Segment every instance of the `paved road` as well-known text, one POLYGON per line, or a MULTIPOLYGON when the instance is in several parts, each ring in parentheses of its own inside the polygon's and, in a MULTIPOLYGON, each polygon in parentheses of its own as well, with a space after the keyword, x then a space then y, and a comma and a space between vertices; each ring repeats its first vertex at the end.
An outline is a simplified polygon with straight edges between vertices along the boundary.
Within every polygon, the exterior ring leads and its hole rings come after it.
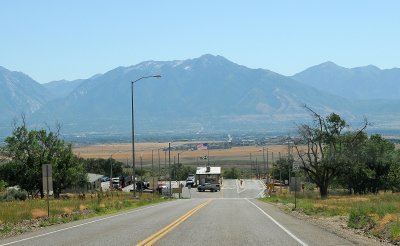
POLYGON ((296 219, 282 212, 274 206, 261 202, 253 198, 259 195, 263 188, 260 181, 246 180, 240 188, 237 180, 225 180, 221 192, 198 192, 193 188, 189 191, 193 199, 181 199, 113 215, 66 224, 49 227, 39 231, 0 241, 0 245, 137 245, 146 245, 146 243, 158 245, 296 245, 351 245, 353 244, 335 235, 302 221, 296 219))

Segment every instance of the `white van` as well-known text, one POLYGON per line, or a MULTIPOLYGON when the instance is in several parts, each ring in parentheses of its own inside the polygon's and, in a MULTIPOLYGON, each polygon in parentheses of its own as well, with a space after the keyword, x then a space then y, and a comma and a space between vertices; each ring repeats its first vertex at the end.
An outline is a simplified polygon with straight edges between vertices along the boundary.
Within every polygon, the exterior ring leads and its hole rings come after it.
POLYGON ((119 189, 121 188, 120 179, 119 177, 115 178, 112 178, 112 188, 115 189, 119 189))

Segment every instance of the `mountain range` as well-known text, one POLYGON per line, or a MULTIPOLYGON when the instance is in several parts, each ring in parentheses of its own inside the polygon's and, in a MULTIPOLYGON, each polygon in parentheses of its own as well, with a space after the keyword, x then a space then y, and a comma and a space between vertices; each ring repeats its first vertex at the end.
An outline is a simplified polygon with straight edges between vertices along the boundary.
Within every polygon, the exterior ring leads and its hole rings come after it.
POLYGON ((199 58, 175 61, 146 61, 133 66, 116 68, 103 74, 97 74, 90 78, 71 81, 56 81, 44 84, 40 84, 21 72, 12 72, 0 66, 0 84, 2 88, 0 95, 0 135, 9 134, 12 121, 24 113, 28 121, 33 127, 60 122, 64 133, 77 135, 94 134, 129 135, 131 130, 131 106, 132 98, 131 81, 150 75, 162 75, 161 79, 151 78, 143 79, 134 84, 135 129, 137 134, 188 133, 238 132, 281 131, 310 119, 309 113, 303 107, 307 105, 323 115, 335 112, 340 114, 350 121, 360 122, 364 116, 376 123, 374 128, 385 129, 396 129, 400 118, 397 112, 400 105, 400 68, 382 70, 374 66, 354 68, 343 68, 331 62, 327 62, 307 69, 292 76, 284 76, 266 69, 251 69, 228 60, 222 56, 204 55, 199 58))
POLYGON ((327 62, 314 66, 292 76, 292 78, 323 91, 329 91, 334 94, 342 96, 351 99, 359 99, 363 100, 376 99, 400 99, 400 68, 386 69, 382 70, 375 66, 371 65, 362 67, 350 68, 341 67, 332 62, 327 62))

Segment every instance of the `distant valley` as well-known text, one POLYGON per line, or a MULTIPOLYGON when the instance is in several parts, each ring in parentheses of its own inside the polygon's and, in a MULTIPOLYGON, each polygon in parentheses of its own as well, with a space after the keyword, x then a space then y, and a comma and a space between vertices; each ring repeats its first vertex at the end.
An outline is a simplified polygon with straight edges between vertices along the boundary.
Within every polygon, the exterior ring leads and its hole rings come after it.
POLYGON ((131 133, 131 81, 143 76, 161 74, 162 78, 158 79, 152 78, 139 81, 134 88, 135 108, 135 129, 138 137, 177 136, 202 136, 250 133, 263 133, 270 134, 294 132, 297 124, 310 120, 310 116, 303 106, 307 105, 323 115, 335 112, 341 115, 355 127, 366 117, 372 124, 369 130, 391 135, 400 133, 400 68, 382 70, 372 65, 358 68, 344 68, 329 62, 312 67, 292 76, 286 76, 264 69, 251 69, 228 60, 222 56, 204 55, 198 58, 179 61, 146 61, 130 67, 119 67, 105 73, 95 75, 91 78, 72 81, 57 81, 41 84, 20 72, 12 72, 0 66, 0 136, 5 136, 10 133, 13 120, 20 119, 23 113, 31 127, 53 126, 57 122, 61 123, 63 134, 80 138, 109 136, 115 139, 128 140, 131 133))

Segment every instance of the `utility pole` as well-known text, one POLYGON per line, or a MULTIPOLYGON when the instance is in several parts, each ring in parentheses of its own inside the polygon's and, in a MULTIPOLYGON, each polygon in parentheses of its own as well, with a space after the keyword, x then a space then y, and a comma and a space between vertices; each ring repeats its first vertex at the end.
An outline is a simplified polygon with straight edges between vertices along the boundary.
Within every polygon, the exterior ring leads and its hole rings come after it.
POLYGON ((169 149, 168 147, 169 157, 169 185, 170 191, 169 193, 172 198, 172 185, 171 178, 172 178, 171 171, 171 143, 169 143, 169 149))
POLYGON ((154 190, 155 185, 154 172, 154 164, 153 153, 153 149, 152 152, 152 180, 153 178, 152 187, 152 194, 154 198, 154 194, 155 188, 154 190))
POLYGON ((160 180, 161 178, 161 166, 160 153, 160 149, 158 149, 158 165, 159 163, 158 174, 160 180))
POLYGON ((265 172, 263 172, 267 182, 268 184, 268 179, 266 175, 267 171, 266 173, 266 165, 265 154, 265 150, 264 152, 265 148, 263 146, 262 150, 263 154, 263 171, 265 172))

